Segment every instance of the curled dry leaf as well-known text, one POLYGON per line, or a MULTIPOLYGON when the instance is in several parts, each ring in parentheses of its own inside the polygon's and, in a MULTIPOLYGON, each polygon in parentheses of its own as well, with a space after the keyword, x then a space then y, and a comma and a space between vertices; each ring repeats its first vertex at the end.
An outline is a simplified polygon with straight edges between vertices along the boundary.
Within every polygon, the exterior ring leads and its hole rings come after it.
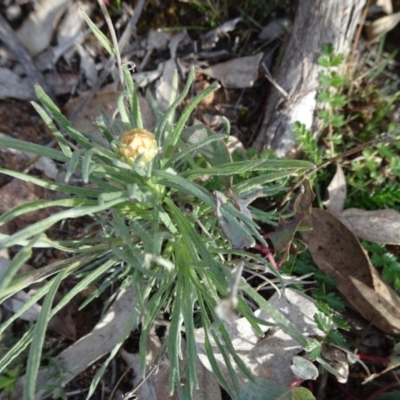
POLYGON ((339 220, 327 211, 314 208, 310 216, 305 222, 305 226, 310 226, 313 230, 302 232, 302 236, 315 262, 321 270, 335 278, 338 289, 355 309, 366 319, 386 333, 400 333, 400 300, 396 292, 382 280, 377 271, 371 263, 366 253, 353 233, 339 220))
POLYGON ((336 214, 342 212, 344 207, 345 200, 347 195, 347 190, 345 178, 343 170, 339 163, 337 165, 337 169, 335 174, 333 178, 328 187, 329 199, 324 203, 328 210, 329 211, 336 214))
POLYGON ((370 211, 354 208, 347 209, 337 215, 341 222, 349 228, 357 237, 373 242, 385 244, 400 245, 400 213, 391 209, 386 209, 370 211))

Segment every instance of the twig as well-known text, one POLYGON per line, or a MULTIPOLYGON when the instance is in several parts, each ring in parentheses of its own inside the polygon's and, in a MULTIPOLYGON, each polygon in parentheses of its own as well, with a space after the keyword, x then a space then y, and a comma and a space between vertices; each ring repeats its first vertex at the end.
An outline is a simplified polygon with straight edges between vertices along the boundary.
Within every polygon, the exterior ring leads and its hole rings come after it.
POLYGON ((262 66, 265 72, 265 76, 272 85, 287 99, 289 96, 289 95, 273 78, 268 68, 264 62, 263 61, 262 66))
POLYGON ((32 58, 18 38, 15 33, 9 25, 6 19, 0 14, 0 38, 2 41, 10 50, 15 56, 25 70, 27 76, 33 87, 38 83, 52 99, 55 103, 56 99, 53 90, 48 86, 42 74, 38 71, 33 62, 32 58))

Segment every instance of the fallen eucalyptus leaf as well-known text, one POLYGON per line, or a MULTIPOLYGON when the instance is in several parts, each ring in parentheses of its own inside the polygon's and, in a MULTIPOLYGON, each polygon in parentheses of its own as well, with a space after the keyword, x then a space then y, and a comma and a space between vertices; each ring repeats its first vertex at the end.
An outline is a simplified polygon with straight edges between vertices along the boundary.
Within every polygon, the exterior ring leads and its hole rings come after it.
POLYGON ((329 212, 314 208, 310 216, 304 222, 304 226, 310 226, 313 230, 301 232, 301 234, 317 266, 336 280, 338 289, 355 309, 366 319, 386 333, 400 333, 400 300, 397 293, 387 284, 381 278, 371 263, 368 256, 353 233, 339 220, 329 212))
POLYGON ((344 210, 344 211, 336 215, 344 225, 353 232, 354 235, 360 238, 373 242, 385 244, 400 245, 400 213, 391 209, 386 209, 370 211, 354 208, 344 210))

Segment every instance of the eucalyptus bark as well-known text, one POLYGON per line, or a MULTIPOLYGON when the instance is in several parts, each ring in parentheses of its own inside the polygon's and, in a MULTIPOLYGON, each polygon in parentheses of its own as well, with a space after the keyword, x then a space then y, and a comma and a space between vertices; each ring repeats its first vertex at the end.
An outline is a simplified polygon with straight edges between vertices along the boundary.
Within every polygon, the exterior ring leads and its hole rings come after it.
POLYGON ((331 44, 336 54, 340 53, 346 56, 350 53, 353 40, 366 0, 301 0, 299 3, 292 31, 279 71, 274 79, 277 84, 286 92, 287 96, 272 85, 267 101, 264 118, 253 146, 260 150, 271 147, 278 156, 284 156, 294 147, 295 141, 292 133, 296 120, 302 123, 313 132, 318 122, 315 113, 317 107, 316 98, 318 87, 318 78, 321 68, 317 62, 324 45, 331 44))

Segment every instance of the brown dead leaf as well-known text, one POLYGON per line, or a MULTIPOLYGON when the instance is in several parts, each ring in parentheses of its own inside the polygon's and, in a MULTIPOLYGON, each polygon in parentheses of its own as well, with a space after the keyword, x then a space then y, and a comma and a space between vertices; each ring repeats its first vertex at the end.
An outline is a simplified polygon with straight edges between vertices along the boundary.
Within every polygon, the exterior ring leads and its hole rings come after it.
POLYGON ((339 163, 337 165, 337 169, 335 174, 333 178, 328 187, 329 199, 324 203, 328 210, 333 213, 339 213, 343 211, 345 201, 347 194, 347 190, 345 178, 343 170, 339 163))
POLYGON ((225 88, 236 88, 240 89, 254 86, 254 82, 258 77, 258 73, 259 63, 262 57, 262 53, 256 54, 258 55, 238 58, 222 63, 217 64, 205 69, 199 71, 213 78, 220 81, 225 88))
POLYGON ((400 333, 400 299, 393 289, 383 281, 371 263, 366 253, 353 233, 340 221, 327 211, 314 208, 310 216, 304 223, 311 227, 311 231, 302 232, 302 236, 315 262, 319 268, 336 279, 338 289, 355 309, 366 319, 386 333, 400 333))
MULTIPOLYGON (((84 110, 73 123, 76 128, 81 131, 99 136, 101 140, 104 139, 98 128, 93 123, 97 117, 101 115, 101 111, 104 111, 111 119, 114 112, 117 108, 117 102, 120 92, 114 91, 97 92, 86 106, 84 110)), ((152 129, 155 123, 155 117, 152 108, 144 97, 138 95, 139 104, 141 110, 144 128, 150 130, 152 129)), ((87 94, 85 93, 80 96, 68 102, 64 109, 65 115, 69 118, 83 102, 87 94)))
POLYGON ((280 254, 280 261, 286 261, 289 255, 290 246, 294 236, 301 222, 310 215, 315 195, 308 180, 305 179, 302 186, 302 190, 295 199, 294 206, 294 215, 291 221, 287 222, 280 218, 278 225, 273 233, 268 234, 268 238, 272 243, 276 253, 280 254))
MULTIPOLYGON (((48 190, 35 185, 32 183, 23 181, 16 179, 15 178, 0 189, 0 215, 1 215, 12 208, 30 201, 45 199, 52 199, 53 193, 48 190)), ((36 211, 23 214, 0 227, 0 233, 10 234, 14 233, 16 230, 21 229, 28 225, 45 218, 49 216, 49 209, 43 209, 36 211)))
POLYGON ((370 211, 360 209, 353 208, 345 210, 339 214, 337 216, 344 225, 352 231, 355 236, 372 242, 396 245, 400 245, 400 213, 391 209, 386 209, 370 211))

